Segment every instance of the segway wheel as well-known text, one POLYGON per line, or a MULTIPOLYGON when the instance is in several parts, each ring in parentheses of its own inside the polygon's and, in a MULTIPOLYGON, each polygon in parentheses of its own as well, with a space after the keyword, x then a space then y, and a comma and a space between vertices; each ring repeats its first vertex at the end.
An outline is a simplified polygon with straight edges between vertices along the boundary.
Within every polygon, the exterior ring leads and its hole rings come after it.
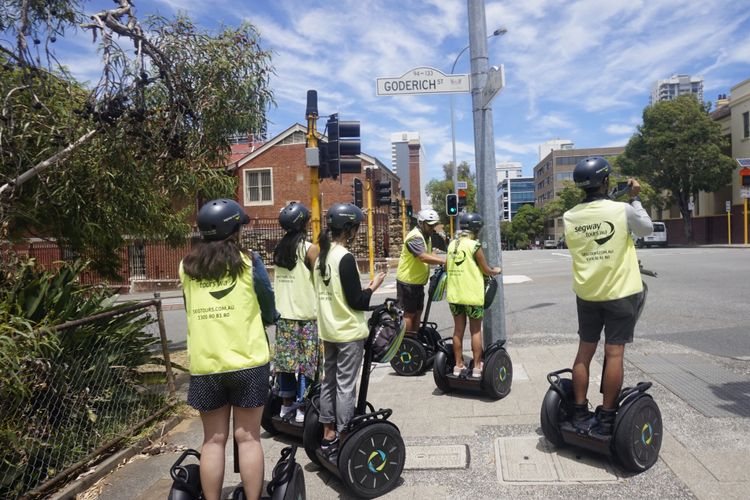
POLYGON ((390 363, 395 372, 399 375, 404 376, 415 376, 420 374, 424 371, 426 363, 427 355, 425 347, 420 342, 413 338, 409 337, 405 337, 402 342, 396 355, 391 359, 390 363))
POLYGON ((282 399, 271 391, 269 391, 269 395, 263 410, 261 421, 262 428, 271 435, 275 435, 279 432, 273 427, 272 417, 279 414, 282 406, 282 399))
POLYGON ((323 436, 323 425, 319 421, 319 394, 312 397, 305 413, 305 417, 303 431, 303 444, 306 453, 312 462, 320 466, 320 462, 316 454, 316 450, 320 448, 323 436))
MULTIPOLYGON (((550 443, 556 447, 561 447, 566 444, 561 434, 559 424, 568 417, 565 412, 563 401, 560 395, 550 387, 545 395, 542 403, 541 412, 541 423, 542 431, 545 437, 550 443)), ((568 379, 561 379, 560 384, 563 391, 568 398, 573 398, 573 389, 572 380, 568 379)))
POLYGON ((485 362, 482 374, 484 391, 492 398, 499 399, 506 397, 510 393, 512 382, 513 372, 511 359, 506 350, 501 348, 490 355, 489 359, 485 362))
POLYGON ((405 445, 397 427, 389 422, 378 422, 359 429, 344 442, 338 457, 338 466, 342 482, 359 497, 368 498, 373 498, 383 495, 393 489, 397 485, 403 469, 405 457, 405 445))
POLYGON ((438 389, 445 393, 450 392, 450 386, 448 381, 447 374, 452 372, 455 365, 455 361, 452 349, 452 343, 447 341, 445 345, 449 353, 448 355, 440 349, 435 356, 433 364, 433 375, 435 383, 438 389))
POLYGON ((658 406, 650 396, 644 395, 626 406, 620 408, 615 425, 614 445, 616 455, 625 468, 634 472, 642 472, 647 470, 656 463, 662 442, 663 431, 661 414, 658 406))

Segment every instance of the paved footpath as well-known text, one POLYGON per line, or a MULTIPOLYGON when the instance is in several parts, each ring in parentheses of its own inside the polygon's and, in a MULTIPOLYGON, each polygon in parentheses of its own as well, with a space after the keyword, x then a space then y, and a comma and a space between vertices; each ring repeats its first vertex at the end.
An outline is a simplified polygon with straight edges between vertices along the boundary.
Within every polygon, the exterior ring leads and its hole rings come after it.
MULTIPOLYGON (((392 420, 399 426, 407 446, 407 461, 400 486, 383 498, 401 499, 580 498, 746 498, 750 483, 750 418, 743 411, 714 412, 720 416, 705 416, 707 401, 686 401, 657 381, 650 391, 661 408, 665 429, 660 459, 651 470, 633 476, 606 458, 575 449, 553 449, 542 436, 539 421, 540 404, 547 389, 546 373, 570 365, 576 349, 575 336, 570 334, 555 345, 545 345, 528 336, 508 348, 515 369, 512 391, 504 400, 494 401, 481 397, 455 393, 443 394, 435 388, 431 372, 412 378, 396 376, 389 366, 377 366, 373 372, 369 400, 377 407, 393 408, 392 420)), ((202 435, 199 417, 190 415, 163 438, 167 452, 156 455, 139 455, 98 483, 85 498, 127 499, 166 499, 171 483, 168 470, 178 455, 179 446, 199 447, 202 435)), ((638 362, 626 362, 626 386, 651 378, 640 369, 651 369, 647 361, 674 362, 676 356, 699 356, 690 351, 672 352, 676 347, 657 342, 642 341, 625 354, 638 362)), ((336 479, 310 462, 301 448, 296 456, 304 468, 308 499, 349 498, 336 479)), ((732 383, 744 387, 744 398, 750 390, 750 375, 745 364, 727 365, 719 358, 699 355, 703 372, 707 364, 733 374, 732 383)), ((289 442, 263 434, 267 480, 280 451, 289 442)), ((239 476, 232 471, 231 447, 227 447, 226 495, 239 483, 239 476)), ((591 403, 599 404, 597 391, 601 364, 592 363, 591 403)), ((724 401, 723 410, 733 409, 742 401, 724 401)))

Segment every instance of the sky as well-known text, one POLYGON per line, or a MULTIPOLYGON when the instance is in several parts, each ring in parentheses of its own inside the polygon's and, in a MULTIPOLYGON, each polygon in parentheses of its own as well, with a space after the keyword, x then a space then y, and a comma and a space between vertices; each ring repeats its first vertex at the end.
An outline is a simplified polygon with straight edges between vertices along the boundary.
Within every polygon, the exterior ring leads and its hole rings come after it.
MULTIPOLYGON (((730 94, 731 87, 750 78, 750 0, 485 0, 487 34, 502 26, 508 33, 488 40, 489 65, 504 65, 506 85, 492 103, 496 162, 522 162, 524 175, 531 175, 538 160, 538 145, 550 139, 569 139, 577 148, 624 146, 639 124, 654 82, 678 73, 704 77, 704 100, 715 102, 718 94, 730 94)), ((277 105, 268 112, 270 138, 296 122, 304 124, 307 89, 318 91, 319 129, 324 128, 326 115, 339 112, 340 119, 361 121, 362 150, 391 166, 390 134, 409 130, 419 133, 425 153, 422 182, 443 176, 442 165, 452 160, 450 110, 450 96, 443 94, 408 96, 376 96, 376 77, 397 77, 411 69, 427 65, 448 74, 460 51, 470 43, 466 0, 262 0, 135 0, 136 15, 185 13, 209 30, 246 21, 258 27, 263 46, 272 51, 275 74, 271 81, 277 105)), ((58 49, 60 57, 81 80, 98 81, 98 59, 90 38, 79 32, 58 49)), ((473 126, 470 94, 455 94, 457 161, 467 161, 474 168, 473 126)), ((457 61, 455 73, 471 73, 468 49, 457 61)), ((112 6, 111 1, 97 0, 85 4, 87 13, 112 6)))

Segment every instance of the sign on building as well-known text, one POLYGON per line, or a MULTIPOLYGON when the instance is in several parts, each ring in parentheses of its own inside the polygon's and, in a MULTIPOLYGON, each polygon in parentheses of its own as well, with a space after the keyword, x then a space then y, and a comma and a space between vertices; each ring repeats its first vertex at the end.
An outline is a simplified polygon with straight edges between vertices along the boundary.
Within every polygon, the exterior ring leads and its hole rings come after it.
POLYGON ((435 68, 427 67, 418 67, 408 71, 401 76, 395 77, 381 77, 376 79, 376 85, 377 95, 382 96, 423 94, 452 93, 463 93, 470 92, 470 78, 468 74, 445 74, 435 68))

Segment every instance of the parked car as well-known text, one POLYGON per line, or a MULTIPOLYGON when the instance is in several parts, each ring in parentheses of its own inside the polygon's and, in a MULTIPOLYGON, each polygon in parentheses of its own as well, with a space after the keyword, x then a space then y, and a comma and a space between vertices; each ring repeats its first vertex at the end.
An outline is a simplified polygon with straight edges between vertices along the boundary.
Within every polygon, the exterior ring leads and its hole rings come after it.
POLYGON ((638 238, 636 241, 636 246, 641 247, 656 246, 667 247, 668 244, 667 239, 667 231, 665 223, 661 222, 653 222, 653 233, 642 238, 638 238))
POLYGON ((556 239, 545 239, 544 242, 544 248, 547 249, 553 249, 557 248, 557 244, 555 240, 556 239))

